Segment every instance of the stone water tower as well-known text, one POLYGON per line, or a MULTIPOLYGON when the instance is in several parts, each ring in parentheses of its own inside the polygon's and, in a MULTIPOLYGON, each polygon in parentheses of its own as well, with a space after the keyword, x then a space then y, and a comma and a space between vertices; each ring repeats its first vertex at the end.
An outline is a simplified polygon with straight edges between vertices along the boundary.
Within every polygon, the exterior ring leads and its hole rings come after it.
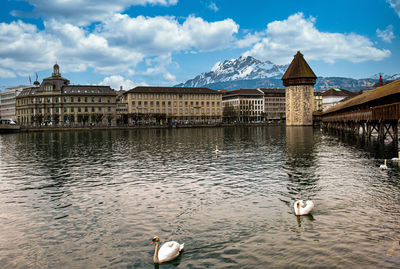
POLYGON ((312 116, 314 109, 314 86, 316 82, 316 76, 303 57, 303 55, 298 51, 282 78, 283 84, 286 89, 286 125, 295 125, 299 126, 304 125, 313 125, 313 120, 312 116))

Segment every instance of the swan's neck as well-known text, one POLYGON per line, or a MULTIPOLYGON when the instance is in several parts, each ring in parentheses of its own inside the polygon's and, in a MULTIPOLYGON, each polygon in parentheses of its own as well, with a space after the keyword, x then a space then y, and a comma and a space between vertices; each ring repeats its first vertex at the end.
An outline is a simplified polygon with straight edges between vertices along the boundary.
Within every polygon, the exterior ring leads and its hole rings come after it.
POLYGON ((158 254, 159 253, 159 249, 160 241, 157 241, 156 244, 155 250, 154 257, 153 259, 154 263, 159 263, 158 254))

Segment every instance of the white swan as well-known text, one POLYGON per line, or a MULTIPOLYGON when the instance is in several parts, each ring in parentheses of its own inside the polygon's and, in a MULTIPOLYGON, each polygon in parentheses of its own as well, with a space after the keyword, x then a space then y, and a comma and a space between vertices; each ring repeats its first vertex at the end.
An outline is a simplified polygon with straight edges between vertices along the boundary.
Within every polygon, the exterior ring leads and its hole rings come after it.
POLYGON ((400 152, 398 152, 398 158, 395 157, 390 160, 394 161, 400 161, 400 152))
POLYGON ((215 153, 219 153, 220 151, 218 148, 217 144, 216 146, 215 153))
POLYGON ((163 244, 161 248, 160 247, 160 238, 157 236, 155 236, 152 241, 153 245, 155 241, 156 242, 156 246, 153 260, 156 264, 161 263, 173 260, 178 257, 180 253, 183 249, 184 248, 184 244, 180 244, 174 241, 170 241, 163 244))
POLYGON ((387 161, 385 158, 384 163, 385 164, 381 164, 380 167, 381 170, 385 170, 388 169, 387 165, 387 161))
POLYGON ((295 202, 294 205, 295 214, 298 215, 303 215, 310 214, 314 207, 314 203, 310 200, 307 200, 304 204, 303 200, 299 200, 295 202))

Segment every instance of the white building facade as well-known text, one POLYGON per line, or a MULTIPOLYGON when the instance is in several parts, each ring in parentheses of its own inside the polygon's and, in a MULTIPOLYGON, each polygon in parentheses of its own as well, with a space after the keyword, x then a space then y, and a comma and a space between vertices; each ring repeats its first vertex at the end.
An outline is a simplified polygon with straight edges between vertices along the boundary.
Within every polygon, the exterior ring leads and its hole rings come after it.
POLYGON ((16 121, 16 97, 21 93, 23 89, 29 87, 29 86, 24 85, 20 85, 18 86, 6 88, 6 92, 0 92, 0 119, 5 120, 11 120, 16 121))

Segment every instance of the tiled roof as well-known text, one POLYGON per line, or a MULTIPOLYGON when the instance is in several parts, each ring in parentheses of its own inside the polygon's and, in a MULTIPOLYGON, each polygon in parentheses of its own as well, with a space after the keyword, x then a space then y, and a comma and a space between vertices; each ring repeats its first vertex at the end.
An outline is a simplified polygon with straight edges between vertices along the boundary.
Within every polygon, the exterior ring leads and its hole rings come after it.
POLYGON ((343 109, 364 104, 365 104, 371 101, 386 97, 391 95, 400 94, 400 80, 398 80, 393 82, 377 88, 356 96, 330 108, 325 111, 324 114, 330 113, 343 109))
POLYGON ((165 93, 186 94, 222 94, 217 91, 207 88, 203 88, 181 87, 169 87, 147 86, 139 86, 132 89, 125 93, 125 94, 130 93, 165 93))
POLYGON ((316 76, 305 60, 302 54, 298 51, 282 78, 282 80, 300 78, 317 78, 316 76))
POLYGON ((226 92, 225 95, 225 96, 240 95, 258 95, 263 96, 263 93, 256 89, 237 89, 239 90, 234 90, 226 92))
MULTIPOLYGON (((93 85, 95 86, 87 85, 71 85, 69 86, 64 86, 62 89, 62 94, 65 95, 108 95, 112 96, 116 95, 116 92, 112 90, 109 86, 99 86, 93 85)), ((41 94, 45 93, 38 87, 31 87, 23 90, 17 97, 32 96, 41 94)), ((46 95, 49 92, 45 92, 46 95)))
POLYGON ((277 88, 261 88, 259 89, 265 93, 263 94, 285 94, 285 89, 277 88))
POLYGON ((357 95, 356 93, 348 91, 349 90, 339 89, 334 89, 332 88, 322 93, 323 98, 324 97, 331 96, 346 96, 344 97, 352 96, 350 97, 357 95))
POLYGON ((116 95, 116 92, 113 90, 108 86, 87 85, 71 85, 69 86, 63 86, 62 90, 64 94, 73 95, 77 95, 75 94, 82 95, 116 95))
POLYGON ((18 97, 22 97, 31 95, 35 95, 37 89, 39 89, 39 87, 31 87, 23 89, 19 95, 18 96, 18 97))

